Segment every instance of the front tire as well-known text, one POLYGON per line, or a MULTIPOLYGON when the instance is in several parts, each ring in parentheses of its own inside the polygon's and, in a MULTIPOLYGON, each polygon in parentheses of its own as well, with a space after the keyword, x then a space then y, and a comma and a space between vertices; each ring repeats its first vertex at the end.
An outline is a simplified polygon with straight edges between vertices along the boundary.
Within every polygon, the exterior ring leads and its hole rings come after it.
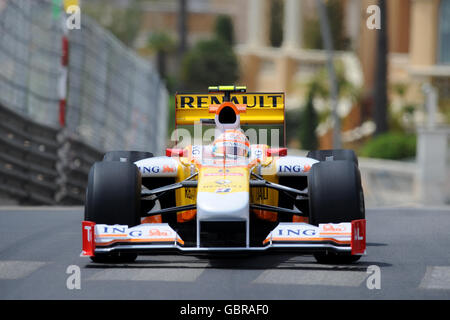
MULTIPOLYGON (((322 223, 334 223, 349 222, 356 220, 365 219, 365 214, 364 199, 359 169, 353 161, 326 161, 317 163, 312 166, 308 179, 309 205, 309 222, 317 226, 322 223)), ((345 264, 355 262, 359 260, 360 256, 329 252, 313 254, 319 263, 340 263, 345 264)))
MULTIPOLYGON (((132 227, 140 224, 140 208, 141 176, 139 170, 133 163, 127 162, 96 162, 90 170, 86 195, 85 214, 84 221, 91 221, 97 224, 105 224, 112 225, 117 224, 132 227)), ((91 259, 95 262, 119 262, 135 260, 138 255, 132 254, 118 254, 114 253, 97 255, 91 259)))

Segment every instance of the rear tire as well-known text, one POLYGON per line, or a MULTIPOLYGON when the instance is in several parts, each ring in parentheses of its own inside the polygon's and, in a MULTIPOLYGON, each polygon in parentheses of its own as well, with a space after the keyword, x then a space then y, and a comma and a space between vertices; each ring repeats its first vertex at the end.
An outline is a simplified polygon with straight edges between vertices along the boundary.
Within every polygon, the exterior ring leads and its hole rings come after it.
MULTIPOLYGON (((120 150, 118 151, 112 151, 105 153, 104 158, 103 156, 103 161, 108 162, 114 161, 115 162, 128 162, 133 163, 137 161, 154 157, 153 153, 149 152, 139 151, 128 151, 120 150)), ((155 205, 154 201, 147 200, 141 202, 141 216, 146 216, 146 213, 152 209, 155 205)))
POLYGON ((103 158, 103 161, 112 161, 125 162, 129 162, 133 163, 140 160, 153 157, 153 154, 151 152, 133 151, 110 151, 105 154, 103 158))
MULTIPOLYGON (((317 163, 312 166, 308 179, 309 205, 309 223, 317 226, 321 223, 333 223, 350 222, 354 220, 365 219, 365 214, 364 199, 359 169, 353 161, 326 161, 317 163)), ((329 252, 313 254, 319 263, 334 263, 343 264, 355 262, 359 260, 360 256, 329 252)))
MULTIPOLYGON (((140 224, 140 205, 141 183, 141 176, 139 170, 133 163, 125 162, 96 162, 90 170, 86 195, 85 214, 84 221, 91 221, 97 224, 105 224, 112 225, 117 224, 132 227, 140 224)), ((129 253, 125 254, 110 253, 112 254, 101 254, 91 258, 95 262, 127 262, 134 261, 138 255, 129 253)))
POLYGON ((349 149, 332 149, 328 150, 317 150, 309 151, 307 155, 308 158, 312 158, 317 160, 320 161, 329 161, 344 160, 353 161, 358 167, 358 160, 356 155, 354 151, 349 149))

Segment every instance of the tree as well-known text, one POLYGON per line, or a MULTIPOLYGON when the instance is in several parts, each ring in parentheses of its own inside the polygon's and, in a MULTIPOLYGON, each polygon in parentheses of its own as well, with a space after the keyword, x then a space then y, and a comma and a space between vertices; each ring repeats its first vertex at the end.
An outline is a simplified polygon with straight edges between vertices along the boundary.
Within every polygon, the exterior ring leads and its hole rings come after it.
POLYGON ((173 51, 175 47, 175 43, 173 39, 165 32, 157 32, 152 34, 149 38, 148 43, 148 47, 156 52, 157 58, 157 67, 160 75, 163 79, 167 79, 167 71, 166 67, 167 59, 167 54, 173 51))
POLYGON ((313 150, 317 149, 318 145, 318 141, 316 133, 316 129, 318 125, 318 116, 313 103, 317 88, 314 82, 310 87, 308 94, 307 102, 303 111, 300 118, 300 128, 299 128, 301 147, 305 150, 313 150))
POLYGON ((227 15, 219 15, 216 20, 215 29, 215 33, 217 37, 217 38, 222 40, 226 43, 231 46, 234 44, 234 33, 232 19, 227 15))
MULTIPOLYGON (((329 22, 332 41, 333 48, 336 50, 344 50, 348 49, 350 43, 348 38, 346 38, 343 31, 344 29, 344 14, 342 0, 330 0, 325 2, 326 11, 329 22)), ((306 18, 304 25, 304 44, 306 48, 313 49, 324 49, 319 19, 315 17, 306 18)))
POLYGON ((208 86, 216 84, 232 84, 239 79, 238 60, 231 47, 220 39, 215 38, 211 40, 204 40, 197 43, 192 49, 188 51, 183 61, 182 78, 186 89, 196 91, 204 91, 208 86))
POLYGON ((101 1, 89 3, 90 2, 83 3, 83 12, 90 16, 97 21, 128 47, 132 47, 138 35, 142 24, 143 12, 140 6, 141 4, 141 0, 130 0, 129 4, 126 8, 122 8, 113 5, 108 1, 103 0, 101 1))

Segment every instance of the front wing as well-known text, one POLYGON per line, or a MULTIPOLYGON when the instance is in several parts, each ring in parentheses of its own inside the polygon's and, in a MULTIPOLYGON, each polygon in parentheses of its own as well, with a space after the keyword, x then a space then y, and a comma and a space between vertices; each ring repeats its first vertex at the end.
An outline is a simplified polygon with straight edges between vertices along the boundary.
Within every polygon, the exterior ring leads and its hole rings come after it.
POLYGON ((366 220, 355 220, 351 222, 335 224, 331 223, 316 226, 305 223, 279 223, 277 227, 269 233, 261 246, 255 247, 248 246, 244 247, 203 247, 198 244, 194 246, 185 246, 184 242, 174 230, 166 223, 155 223, 143 224, 130 228, 125 225, 112 225, 98 224, 88 221, 82 221, 83 247, 81 256, 93 256, 100 253, 127 251, 133 251, 141 253, 155 253, 159 251, 174 251, 199 253, 204 252, 245 251, 286 250, 300 252, 320 252, 329 251, 346 253, 354 255, 360 255, 365 254, 366 244, 366 220))

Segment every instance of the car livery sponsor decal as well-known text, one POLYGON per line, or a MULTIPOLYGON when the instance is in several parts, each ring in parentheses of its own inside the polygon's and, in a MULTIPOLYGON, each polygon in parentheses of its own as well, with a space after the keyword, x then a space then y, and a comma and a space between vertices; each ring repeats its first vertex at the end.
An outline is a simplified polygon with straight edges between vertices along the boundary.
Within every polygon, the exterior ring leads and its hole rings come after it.
POLYGON ((99 224, 95 225, 95 242, 96 246, 106 246, 120 242, 147 242, 151 243, 154 242, 158 243, 165 242, 176 242, 183 245, 183 242, 176 232, 167 224, 160 224, 152 223, 150 224, 143 224, 130 228, 125 225, 111 225, 99 224))
POLYGON ((157 157, 145 159, 135 162, 135 164, 140 171, 143 177, 165 177, 163 176, 169 177, 173 177, 177 176, 178 166, 178 162, 174 158, 163 156, 165 157, 157 157))
POLYGON ((350 223, 330 224, 332 223, 328 224, 319 224, 319 231, 320 235, 326 235, 345 236, 350 236, 351 234, 351 225, 350 223))
POLYGON ((210 192, 220 194, 225 194, 237 192, 249 192, 249 187, 248 179, 249 175, 249 169, 246 167, 231 167, 224 170, 223 168, 211 166, 211 167, 204 166, 200 168, 199 175, 199 179, 198 192, 210 192))
POLYGON ((262 243, 267 244, 270 242, 300 242, 304 241, 315 242, 333 242, 337 244, 350 245, 351 243, 351 223, 331 224, 320 225, 318 227, 304 223, 280 223, 268 236, 262 243))
POLYGON ((305 157, 293 156, 285 156, 277 159, 276 168, 278 176, 291 176, 306 175, 311 169, 313 164, 318 162, 317 160, 305 157))

